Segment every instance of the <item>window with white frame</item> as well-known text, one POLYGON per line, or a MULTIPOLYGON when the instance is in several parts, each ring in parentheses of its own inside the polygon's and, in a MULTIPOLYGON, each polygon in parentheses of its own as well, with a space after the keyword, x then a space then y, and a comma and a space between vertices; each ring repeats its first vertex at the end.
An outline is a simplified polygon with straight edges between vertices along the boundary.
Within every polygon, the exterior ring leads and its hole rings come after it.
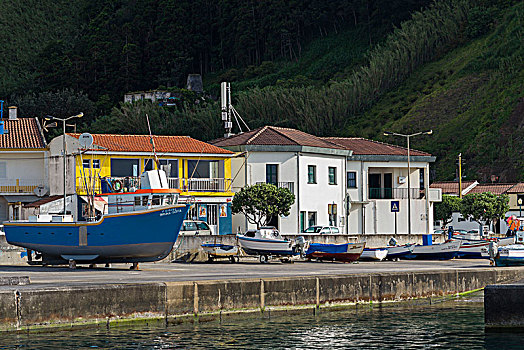
POLYGON ((91 160, 87 159, 83 159, 82 164, 83 168, 86 169, 91 167, 91 160))
POLYGON ((331 185, 335 185, 337 184, 336 179, 336 167, 328 167, 328 176, 329 184, 331 185))
POLYGON ((100 169, 100 160, 98 159, 93 159, 92 163, 92 167, 95 169, 100 169))

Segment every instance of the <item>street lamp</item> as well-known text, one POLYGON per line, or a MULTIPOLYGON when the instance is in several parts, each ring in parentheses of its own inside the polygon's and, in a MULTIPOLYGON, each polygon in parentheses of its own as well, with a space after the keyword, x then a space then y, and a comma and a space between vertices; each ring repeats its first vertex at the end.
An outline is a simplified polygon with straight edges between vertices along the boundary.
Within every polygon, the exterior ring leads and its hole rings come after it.
POLYGON ((410 192, 411 188, 410 183, 410 138, 415 136, 422 135, 430 135, 434 132, 432 130, 416 133, 407 135, 393 132, 385 131, 383 136, 391 136, 389 135, 405 137, 407 140, 407 156, 408 174, 407 178, 408 182, 408 235, 411 235, 411 197, 410 192))
POLYGON ((65 118, 60 118, 47 115, 46 118, 48 120, 52 119, 60 121, 64 122, 63 123, 63 134, 64 132, 63 139, 63 180, 64 184, 63 185, 64 191, 63 214, 66 215, 66 196, 67 198, 66 191, 66 121, 70 119, 76 118, 80 118, 83 116, 83 112, 79 113, 79 114, 65 118))

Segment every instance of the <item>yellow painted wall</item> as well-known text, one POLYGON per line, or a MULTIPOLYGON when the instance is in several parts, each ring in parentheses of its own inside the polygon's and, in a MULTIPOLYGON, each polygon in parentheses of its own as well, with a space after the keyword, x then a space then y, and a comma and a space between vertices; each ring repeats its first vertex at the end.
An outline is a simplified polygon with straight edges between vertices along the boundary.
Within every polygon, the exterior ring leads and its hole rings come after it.
MULTIPOLYGON (((88 179, 90 176, 89 170, 91 170, 91 175, 97 179, 100 177, 111 177, 111 159, 140 159, 140 163, 139 175, 144 171, 147 160, 153 158, 150 156, 139 155, 135 156, 125 155, 98 154, 94 155, 81 155, 76 156, 76 173, 75 175, 77 187, 77 193, 84 196, 86 193, 84 186, 82 170, 84 170, 85 175, 88 179), (91 160, 91 167, 94 160, 100 160, 100 169, 84 169, 82 166, 82 160, 91 160)), ((186 157, 162 156, 158 159, 173 160, 178 160, 178 170, 179 178, 188 179, 191 174, 188 174, 187 160, 224 160, 224 179, 231 179, 232 172, 231 169, 231 158, 209 157, 204 156, 200 157, 186 157)), ((226 180, 226 187, 227 191, 223 192, 185 192, 182 194, 202 197, 209 196, 232 196, 233 194, 230 184, 232 180, 226 180)), ((99 189, 99 183, 97 180, 97 189, 99 189)), ((155 169, 158 167, 153 163, 155 169)))

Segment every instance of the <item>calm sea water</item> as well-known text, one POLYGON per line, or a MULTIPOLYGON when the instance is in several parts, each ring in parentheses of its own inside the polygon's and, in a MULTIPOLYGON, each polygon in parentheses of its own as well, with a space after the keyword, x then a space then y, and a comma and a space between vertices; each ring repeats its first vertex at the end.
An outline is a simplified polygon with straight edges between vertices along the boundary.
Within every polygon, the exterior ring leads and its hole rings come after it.
POLYGON ((111 349, 115 348, 138 349, 405 349, 524 349, 524 333, 484 333, 483 306, 479 299, 455 301, 426 305, 395 307, 354 308, 342 311, 324 311, 317 315, 307 314, 266 318, 251 316, 212 322, 150 327, 146 326, 124 327, 109 329, 94 329, 25 334, 0 334, 0 348, 37 349, 111 349))

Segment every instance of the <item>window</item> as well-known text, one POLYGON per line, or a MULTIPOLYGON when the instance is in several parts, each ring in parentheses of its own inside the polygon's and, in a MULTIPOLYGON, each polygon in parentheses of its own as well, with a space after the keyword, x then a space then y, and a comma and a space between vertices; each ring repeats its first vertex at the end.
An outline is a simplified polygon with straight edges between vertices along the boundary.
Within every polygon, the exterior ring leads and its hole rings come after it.
POLYGON ((140 175, 139 170, 140 169, 139 164, 139 159, 111 159, 111 176, 116 177, 123 177, 132 176, 136 177, 140 175))
POLYGON ((163 159, 159 161, 162 168, 166 173, 167 177, 174 178, 178 178, 178 160, 174 159, 175 160, 167 160, 163 159))
POLYGON ((84 169, 92 167, 91 166, 91 160, 87 159, 85 159, 82 161, 82 165, 84 169))
POLYGON ((146 207, 148 206, 148 202, 149 196, 142 196, 142 206, 146 207))
POLYGON ((276 164, 266 164, 266 183, 275 185, 276 187, 278 184, 278 165, 276 164))
POLYGON ((311 184, 315 184, 317 183, 316 178, 316 166, 314 165, 308 165, 308 183, 311 184))
POLYGON ((139 196, 135 196, 134 199, 134 205, 136 206, 140 206, 141 204, 141 197, 139 196))
POLYGON ((424 169, 419 169, 420 177, 420 190, 424 190, 425 188, 424 173, 424 169))
POLYGON ((347 188, 355 188, 357 187, 356 182, 356 172, 347 172, 347 188))
POLYGON ((100 169, 100 160, 98 159, 93 159, 92 163, 92 167, 95 169, 100 169))
POLYGON ((334 167, 328 167, 328 172, 329 184, 332 185, 336 185, 336 168, 334 167))
POLYGON ((208 161, 210 160, 187 160, 188 168, 188 176, 194 178, 224 178, 224 162, 216 160, 208 161))
POLYGON ((154 159, 144 159, 144 171, 149 171, 154 169, 154 159))
POLYGON ((308 226, 315 226, 317 222, 317 213, 315 212, 308 212, 308 226))
POLYGON ((6 179, 7 177, 7 171, 6 167, 7 163, 5 162, 0 162, 0 178, 2 179, 6 179))
POLYGON ((305 227, 306 221, 306 213, 305 211, 301 211, 300 214, 300 232, 305 232, 303 231, 307 228, 305 227))

